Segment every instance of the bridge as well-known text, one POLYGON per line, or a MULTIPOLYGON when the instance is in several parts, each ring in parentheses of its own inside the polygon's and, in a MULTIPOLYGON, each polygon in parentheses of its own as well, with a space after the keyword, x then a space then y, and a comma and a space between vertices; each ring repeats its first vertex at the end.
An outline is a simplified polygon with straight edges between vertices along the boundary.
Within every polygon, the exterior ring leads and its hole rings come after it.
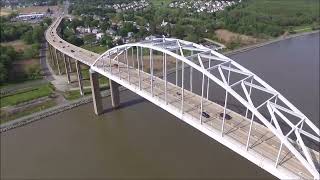
POLYGON ((57 69, 59 74, 64 74, 69 82, 73 64, 75 64, 79 85, 80 92, 83 96, 83 87, 81 69, 81 64, 89 67, 90 78, 94 110, 97 115, 103 113, 103 109, 98 77, 103 75, 109 79, 112 104, 114 108, 119 107, 120 101, 119 85, 132 91, 185 122, 277 177, 283 179, 319 179, 319 152, 320 134, 319 129, 300 111, 283 96, 273 88, 256 75, 233 60, 213 50, 197 44, 183 40, 167 38, 156 38, 151 40, 117 46, 100 55, 70 44, 59 37, 59 26, 64 16, 60 16, 52 24, 45 33, 51 61, 57 69))

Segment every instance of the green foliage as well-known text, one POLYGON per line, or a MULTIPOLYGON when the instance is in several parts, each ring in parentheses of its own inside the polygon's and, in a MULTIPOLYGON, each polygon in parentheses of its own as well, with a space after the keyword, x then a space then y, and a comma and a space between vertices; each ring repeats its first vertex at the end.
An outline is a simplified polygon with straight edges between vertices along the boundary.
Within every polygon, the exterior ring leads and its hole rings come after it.
POLYGON ((35 105, 37 106, 32 106, 27 108, 22 111, 17 112, 12 114, 10 112, 10 114, 0 110, 0 122, 1 124, 9 121, 12 120, 28 115, 34 113, 47 109, 56 105, 58 104, 53 100, 49 100, 42 103, 35 105))
POLYGON ((182 39, 198 42, 203 38, 212 37, 216 29, 224 28, 234 32, 260 37, 277 37, 287 31, 295 32, 296 27, 307 26, 311 29, 315 29, 319 28, 319 16, 319 0, 244 0, 239 4, 226 8, 226 10, 213 13, 198 13, 192 12, 187 9, 173 8, 168 8, 168 4, 173 0, 150 0, 152 5, 143 10, 137 11, 115 12, 115 10, 104 7, 105 4, 110 4, 122 2, 125 3, 132 2, 129 0, 113 0, 107 1, 103 0, 89 1, 85 3, 81 0, 72 0, 73 4, 70 8, 74 15, 82 15, 83 26, 97 26, 98 20, 93 20, 93 14, 105 19, 98 24, 104 31, 110 27, 109 18, 114 22, 134 21, 142 27, 138 30, 132 29, 132 26, 126 23, 116 32, 124 38, 130 32, 135 32, 134 38, 143 38, 149 35, 167 35, 176 37, 182 39), (162 21, 168 22, 167 26, 160 26, 162 21), (151 30, 146 32, 146 27, 151 30))
POLYGON ((30 30, 25 33, 24 34, 22 37, 23 41, 28 44, 32 44, 33 42, 32 34, 32 30, 30 30))
POLYGON ((32 44, 32 46, 28 48, 27 47, 23 53, 23 58, 25 59, 29 59, 37 57, 39 54, 40 45, 36 43, 37 44, 32 44))
POLYGON ((83 39, 86 44, 93 44, 96 40, 96 38, 94 34, 87 34, 89 35, 85 35, 83 39))
POLYGON ((101 45, 106 46, 109 48, 112 48, 114 46, 112 41, 112 37, 108 36, 109 35, 104 35, 100 41, 101 41, 101 45))
MULTIPOLYGON (((51 25, 52 21, 52 19, 47 17, 46 18, 45 17, 41 23, 40 23, 42 26, 47 25, 47 26, 51 25)), ((48 9, 49 11, 49 8, 48 9)))
POLYGON ((240 5, 229 8, 225 11, 218 13, 219 20, 223 22, 225 27, 226 28, 232 31, 244 34, 252 35, 257 36, 260 34, 264 34, 275 37, 281 35, 287 30, 295 26, 299 26, 308 24, 312 24, 314 22, 319 22, 319 10, 320 5, 318 0, 280 0, 282 1, 274 0, 245 0, 240 5))
POLYGON ((33 66, 29 66, 27 69, 27 74, 29 79, 37 79, 41 77, 41 71, 38 66, 34 65, 33 66))
POLYGON ((32 29, 33 28, 29 25, 23 23, 19 23, 15 24, 11 23, 3 18, 1 18, 0 25, 1 38, 1 42, 10 41, 12 41, 20 38, 23 34, 32 29))
POLYGON ((135 33, 139 31, 134 27, 132 23, 124 23, 123 27, 120 29, 119 34, 120 35, 123 37, 127 37, 128 33, 129 32, 133 32, 135 33))
POLYGON ((44 38, 44 32, 47 27, 51 24, 52 20, 48 18, 46 18, 39 24, 41 25, 31 26, 30 24, 24 23, 11 23, 9 19, 1 17, 0 20, 0 30, 1 34, 0 38, 1 42, 11 41, 15 40, 22 39, 28 44, 36 43, 40 43, 44 38))
POLYGON ((77 37, 78 36, 72 35, 66 39, 68 42, 77 46, 80 46, 84 44, 83 40, 82 39, 77 37))
POLYGON ((17 57, 17 52, 12 48, 14 47, 8 46, 1 46, 0 44, 0 84, 7 82, 7 81, 9 77, 9 69, 11 69, 12 63, 17 57))

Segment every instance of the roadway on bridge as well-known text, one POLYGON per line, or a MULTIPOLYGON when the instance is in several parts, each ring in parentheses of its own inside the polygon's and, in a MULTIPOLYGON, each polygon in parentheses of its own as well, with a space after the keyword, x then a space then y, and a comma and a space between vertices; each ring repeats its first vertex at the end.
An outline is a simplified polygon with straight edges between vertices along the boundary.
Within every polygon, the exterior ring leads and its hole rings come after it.
MULTIPOLYGON (((267 160, 271 164, 275 164, 281 141, 269 130, 264 126, 254 122, 251 134, 250 144, 248 153, 245 149, 249 130, 250 120, 233 111, 228 110, 228 114, 233 118, 226 121, 225 126, 223 139, 235 144, 239 148, 239 152, 246 152, 257 159, 260 159, 260 164, 256 164, 265 169, 264 164, 267 160)), ((153 85, 151 89, 151 75, 135 68, 130 67, 120 62, 119 66, 113 66, 119 62, 109 60, 103 64, 97 64, 101 69, 111 77, 118 77, 121 82, 131 88, 149 95, 156 99, 161 105, 169 106, 178 112, 181 108, 182 95, 179 93, 182 88, 169 82, 167 84, 167 98, 165 96, 165 81, 157 76, 153 78, 153 85), (139 81, 140 79, 141 91, 139 88, 139 81), (130 73, 130 81, 128 78, 130 73), (106 65, 109 63, 111 66, 106 65), (167 99, 167 105, 165 99, 167 99)), ((192 124, 196 124, 197 127, 202 126, 219 136, 221 133, 222 120, 220 114, 224 108, 218 104, 204 98, 203 105, 203 110, 209 114, 210 118, 202 117, 203 123, 201 124, 199 120, 201 115, 200 106, 201 96, 184 89, 184 115, 193 120, 187 123, 192 124)), ((61 15, 53 23, 46 32, 46 38, 49 44, 59 51, 75 60, 79 61, 91 67, 93 66, 95 61, 99 58, 99 54, 80 48, 69 43, 60 38, 57 32, 59 25, 63 19, 61 15)), ((300 177, 307 179, 311 179, 314 177, 289 150, 284 146, 281 152, 278 168, 292 173, 300 177)), ((311 153, 316 156, 317 163, 319 164, 319 153, 310 149, 311 153)))
MULTIPOLYGON (((268 159, 275 163, 281 142, 277 137, 264 126, 255 122, 251 134, 249 152, 254 152, 255 156, 263 161, 268 159)), ((228 114, 233 118, 226 121, 225 126, 224 136, 232 138, 232 141, 238 144, 239 150, 245 148, 249 130, 250 120, 233 111, 228 110, 228 114)), ((127 67, 126 64, 112 60, 110 65, 110 59, 103 66, 99 66, 106 72, 118 77, 123 81, 125 81, 139 91, 139 70, 132 67, 127 67)), ((219 113, 223 113, 224 108, 220 105, 204 98, 203 107, 203 111, 209 114, 210 118, 203 117, 203 126, 204 126, 211 131, 221 134, 222 120, 219 113)), ((165 80, 158 77, 153 77, 153 87, 151 90, 151 75, 140 70, 140 76, 141 90, 157 99, 165 104, 165 80)), ((280 155, 279 166, 287 169, 299 176, 305 179, 312 179, 313 177, 287 148, 283 148, 280 155)), ((187 90, 184 90, 184 110, 185 116, 190 116, 194 122, 200 124, 199 118, 201 114, 200 108, 201 96, 187 90)), ((167 84, 167 104, 171 106, 179 111, 181 107, 182 96, 180 87, 169 82, 167 84)), ((312 150, 315 155, 319 158, 319 154, 312 150)))

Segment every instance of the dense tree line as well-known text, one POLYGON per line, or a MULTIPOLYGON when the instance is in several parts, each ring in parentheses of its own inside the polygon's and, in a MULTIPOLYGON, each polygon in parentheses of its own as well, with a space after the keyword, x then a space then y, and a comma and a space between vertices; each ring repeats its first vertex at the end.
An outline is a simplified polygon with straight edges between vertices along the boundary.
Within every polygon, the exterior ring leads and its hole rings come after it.
POLYGON ((134 21, 139 25, 146 28, 135 29, 126 24, 121 28, 116 28, 118 35, 124 36, 129 32, 135 32, 134 36, 138 39, 143 38, 149 35, 162 35, 173 36, 182 39, 198 42, 205 37, 214 38, 215 34, 215 30, 222 28, 232 31, 257 37, 276 37, 281 35, 287 31, 291 31, 293 27, 308 26, 312 25, 314 28, 319 27, 319 17, 320 5, 318 0, 283 0, 279 1, 273 0, 244 0, 240 3, 236 5, 228 7, 223 11, 219 11, 215 13, 198 13, 192 12, 187 9, 175 9, 164 6, 157 7, 151 6, 143 10, 135 11, 118 12, 104 7, 105 4, 122 3, 127 3, 131 0, 112 0, 108 1, 102 0, 95 1, 91 0, 71 0, 75 4, 69 8, 74 15, 89 15, 82 17, 83 25, 92 27, 98 24, 100 26, 105 23, 104 27, 110 27, 109 21, 118 22, 134 21), (100 21, 94 20, 91 16, 96 15, 103 19, 100 21), (169 23, 165 26, 161 26, 162 21, 169 23))
POLYGON ((31 26, 30 24, 24 23, 12 23, 8 18, 0 17, 1 18, 0 25, 0 29, 1 35, 0 42, 4 42, 22 39, 27 43, 29 44, 36 43, 40 43, 43 39, 44 30, 51 24, 51 19, 47 18, 44 19, 40 24, 41 25, 31 26))
POLYGON ((255 36, 266 35, 275 37, 280 35, 289 29, 293 27, 306 25, 319 24, 320 17, 319 15, 320 5, 318 0, 308 0, 304 1, 298 0, 284 0, 280 1, 266 0, 262 1, 250 0, 246 0, 238 5, 232 7, 228 7, 225 11, 218 13, 218 19, 222 22, 224 27, 232 31, 255 36))
POLYGON ((0 44, 0 53, 1 51, 0 58, 0 84, 6 82, 7 82, 9 73, 9 71, 11 67, 13 61, 16 60, 17 56, 17 52, 12 48, 14 47, 8 46, 10 47, 2 46, 0 44))
MULTIPOLYGON (((28 24, 24 23, 11 23, 8 18, 1 18, 0 24, 1 38, 1 42, 6 42, 16 40, 23 40, 25 43, 31 45, 22 52, 15 51, 13 47, 9 46, 0 46, 0 50, 1 54, 0 59, 0 83, 4 83, 9 82, 13 78, 9 79, 10 70, 12 70, 12 63, 15 61, 37 57, 39 54, 40 44, 44 39, 44 32, 47 27, 51 24, 51 19, 45 19, 38 25, 32 26, 28 24)), ((29 73, 30 77, 25 77, 31 79, 36 77, 36 74, 39 74, 39 72, 33 72, 38 70, 31 69, 29 73)))

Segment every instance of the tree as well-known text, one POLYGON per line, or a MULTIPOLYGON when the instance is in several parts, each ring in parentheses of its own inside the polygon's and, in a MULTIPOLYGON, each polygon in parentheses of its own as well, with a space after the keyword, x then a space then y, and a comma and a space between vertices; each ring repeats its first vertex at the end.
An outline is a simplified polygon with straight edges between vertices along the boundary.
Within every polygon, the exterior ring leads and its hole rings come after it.
POLYGON ((110 28, 110 23, 103 21, 105 22, 102 22, 100 26, 103 32, 104 32, 110 28))
POLYGON ((8 71, 6 66, 2 63, 0 63, 0 84, 3 83, 5 83, 8 79, 8 71))
POLYGON ((112 48, 113 46, 113 44, 112 37, 108 36, 109 35, 104 35, 101 40, 101 45, 106 46, 109 48, 112 48))
POLYGON ((73 35, 69 37, 68 36, 67 41, 76 46, 82 46, 84 43, 82 39, 77 37, 74 35, 73 35))
POLYGON ((52 19, 50 18, 46 18, 48 17, 44 18, 42 22, 45 24, 49 25, 48 26, 52 23, 52 19))
POLYGON ((85 35, 83 39, 86 44, 88 44, 92 45, 96 40, 96 38, 94 34, 88 34, 90 35, 85 35))
POLYGON ((182 25, 178 24, 173 28, 172 34, 174 34, 172 35, 178 38, 179 39, 183 39, 185 35, 185 29, 182 25))
POLYGON ((36 57, 38 54, 38 49, 34 48, 33 49, 34 45, 33 47, 29 48, 28 48, 24 51, 23 56, 25 59, 30 59, 36 57))
POLYGON ((43 39, 44 37, 44 29, 40 26, 35 26, 33 29, 32 35, 33 41, 34 42, 40 43, 43 39))
POLYGON ((33 43, 32 32, 33 31, 29 31, 25 33, 22 37, 23 41, 28 44, 32 44, 33 43))

